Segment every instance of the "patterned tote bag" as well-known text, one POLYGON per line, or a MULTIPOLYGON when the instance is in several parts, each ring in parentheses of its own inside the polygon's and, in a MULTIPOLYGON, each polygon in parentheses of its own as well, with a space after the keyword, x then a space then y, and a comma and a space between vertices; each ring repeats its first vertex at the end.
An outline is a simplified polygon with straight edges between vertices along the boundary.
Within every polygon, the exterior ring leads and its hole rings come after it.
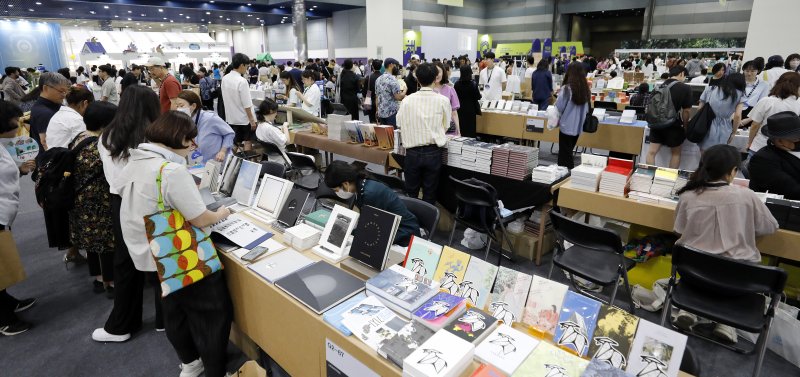
POLYGON ((191 225, 178 210, 165 208, 162 193, 162 175, 164 167, 169 163, 165 161, 161 166, 157 177, 158 197, 158 212, 144 217, 146 232, 152 255, 156 263, 158 275, 161 282, 162 298, 202 279, 223 268, 209 235, 201 229, 191 225))

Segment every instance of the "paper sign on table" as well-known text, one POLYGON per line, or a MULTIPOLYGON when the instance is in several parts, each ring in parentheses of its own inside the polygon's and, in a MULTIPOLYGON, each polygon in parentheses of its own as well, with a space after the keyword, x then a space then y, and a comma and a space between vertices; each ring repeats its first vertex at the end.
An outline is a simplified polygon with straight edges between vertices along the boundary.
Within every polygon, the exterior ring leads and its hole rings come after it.
POLYGON ((326 338, 326 373, 327 377, 381 377, 346 351, 337 345, 329 339, 326 338))

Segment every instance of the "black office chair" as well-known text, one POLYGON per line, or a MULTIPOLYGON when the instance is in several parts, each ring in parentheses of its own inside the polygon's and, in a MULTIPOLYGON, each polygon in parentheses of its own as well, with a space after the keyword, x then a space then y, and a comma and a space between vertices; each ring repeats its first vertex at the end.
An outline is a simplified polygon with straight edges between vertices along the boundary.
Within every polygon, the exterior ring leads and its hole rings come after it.
POLYGON ((493 240, 500 245, 500 255, 498 261, 498 267, 503 256, 503 242, 507 240, 509 248, 513 256, 513 249, 502 217, 499 212, 496 194, 490 191, 486 187, 465 182, 450 176, 449 178, 454 184, 455 194, 458 203, 448 245, 452 245, 456 227, 461 225, 487 234, 488 240, 484 259, 487 260, 493 240), (497 238, 495 232, 498 224, 501 229, 501 238, 497 238))
POLYGON ((286 159, 280 148, 276 144, 269 142, 258 140, 258 142, 264 150, 262 154, 262 160, 279 161, 283 162, 288 166, 292 165, 290 161, 286 161, 286 159))
POLYGON ((284 178, 286 171, 286 166, 280 163, 271 161, 261 161, 262 168, 261 173, 262 178, 264 174, 268 174, 280 178, 284 178))
POLYGON ((767 346, 771 324, 787 279, 787 273, 782 268, 766 266, 713 254, 680 245, 674 245, 672 260, 672 270, 660 325, 665 325, 673 306, 715 322, 753 333, 760 333, 757 341, 751 349, 747 349, 733 345, 721 343, 691 331, 689 335, 697 336, 739 353, 746 354, 758 353, 753 373, 753 377, 759 377, 767 346), (771 297, 767 307, 766 299, 767 296, 771 297))
POLYGON ((419 225, 426 233, 423 238, 430 241, 438 225, 440 214, 439 209, 435 206, 422 200, 405 196, 400 196, 400 198, 404 203, 410 212, 417 218, 419 225))
POLYGON ((318 210, 320 206, 327 209, 332 210, 335 204, 339 204, 349 209, 353 209, 355 202, 356 196, 354 195, 345 200, 336 195, 335 191, 327 186, 324 181, 320 181, 317 188, 315 190, 314 195, 316 200, 313 207, 313 211, 318 210))
POLYGON ((372 172, 370 172, 371 175, 397 193, 401 195, 405 195, 405 184, 403 180, 396 176, 380 174, 372 172))
POLYGON ((594 108, 600 108, 610 110, 617 110, 617 104, 616 102, 608 101, 594 101, 594 108))
POLYGON ((313 156, 303 154, 294 152, 286 152, 287 155, 291 163, 291 169, 290 180, 294 182, 295 185, 310 191, 314 191, 318 188, 319 183, 322 178, 313 156))
POLYGON ((339 103, 331 102, 331 107, 332 111, 331 114, 344 115, 350 115, 346 107, 341 103, 339 103))
POLYGON ((550 214, 552 224, 556 234, 558 242, 552 260, 548 278, 553 274, 554 265, 568 272, 572 286, 576 291, 613 306, 619 286, 619 278, 623 277, 625 288, 628 294, 629 312, 634 313, 635 309, 632 298, 627 272, 637 264, 623 255, 623 249, 621 240, 618 234, 608 229, 597 227, 573 220, 551 209, 550 214), (586 291, 576 284, 574 277, 575 275, 604 287, 614 286, 608 302, 586 291), (564 241, 574 244, 568 249, 564 247, 564 241))

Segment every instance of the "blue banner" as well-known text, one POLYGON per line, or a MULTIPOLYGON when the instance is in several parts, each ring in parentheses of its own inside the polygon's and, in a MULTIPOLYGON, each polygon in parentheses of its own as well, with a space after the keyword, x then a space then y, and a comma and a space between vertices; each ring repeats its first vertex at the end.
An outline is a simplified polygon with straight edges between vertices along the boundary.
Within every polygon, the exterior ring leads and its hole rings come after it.
POLYGON ((548 58, 552 57, 552 39, 550 38, 546 38, 543 43, 543 47, 542 56, 544 58, 548 58))
POLYGON ((0 56, 0 67, 15 66, 23 69, 41 64, 49 71, 55 71, 60 68, 67 66, 62 48, 60 24, 54 23, 37 22, 25 20, 11 21, 5 20, 0 22, 0 51, 4 51, 0 56))
POLYGON ((531 49, 531 53, 537 53, 542 52, 542 44, 541 40, 537 38, 533 40, 531 49))

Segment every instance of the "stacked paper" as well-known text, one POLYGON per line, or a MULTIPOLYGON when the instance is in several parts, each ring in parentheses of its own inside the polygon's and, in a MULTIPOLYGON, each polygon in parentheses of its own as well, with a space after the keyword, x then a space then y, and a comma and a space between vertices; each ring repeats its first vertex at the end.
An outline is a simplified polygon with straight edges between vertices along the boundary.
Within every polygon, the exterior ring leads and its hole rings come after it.
POLYGON ((531 147, 518 145, 511 145, 509 148, 509 156, 507 177, 518 180, 524 180, 532 171, 534 167, 538 165, 538 159, 539 149, 535 147, 531 147))
POLYGON ((651 188, 655 174, 656 168, 654 167, 649 167, 641 166, 636 169, 633 174, 631 178, 630 189, 631 192, 650 193, 651 188))
POLYGON ((504 144, 498 146, 492 150, 492 155, 491 174, 506 177, 508 170, 508 162, 510 153, 509 144, 504 144))
POLYGON ((599 188, 600 192, 616 196, 625 197, 625 188, 632 170, 633 165, 633 161, 614 158, 608 158, 608 164, 601 174, 601 180, 599 188))
POLYGON ((472 139, 464 137, 457 137, 450 139, 447 143, 447 162, 449 166, 458 167, 460 168, 462 166, 461 162, 461 158, 463 146, 464 142, 472 139))
POLYGON ((488 174, 491 172, 492 157, 492 152, 498 145, 483 142, 475 144, 476 151, 475 170, 476 171, 481 173, 488 174))
POLYGON ((569 170, 567 168, 563 167, 553 164, 554 165, 544 166, 544 165, 535 167, 532 171, 532 176, 531 174, 532 181, 540 183, 550 184, 569 174, 569 170))
POLYGON ((658 204, 660 199, 664 199, 660 197, 652 194, 636 191, 631 191, 627 194, 629 198, 645 203, 649 203, 658 204))
POLYGON ((605 170, 607 163, 607 158, 604 156, 597 156, 585 153, 581 155, 581 165, 572 169, 571 174, 570 187, 577 189, 594 192, 597 191, 601 174, 603 170, 605 170))
POLYGON ((661 167, 656 170, 652 187, 651 188, 650 193, 654 195, 666 198, 672 196, 672 192, 678 177, 678 169, 661 168, 661 167))
POLYGON ((476 165, 477 153, 477 146, 480 142, 474 139, 470 139, 463 142, 461 152, 461 156, 460 160, 461 168, 469 170, 475 170, 476 165))

